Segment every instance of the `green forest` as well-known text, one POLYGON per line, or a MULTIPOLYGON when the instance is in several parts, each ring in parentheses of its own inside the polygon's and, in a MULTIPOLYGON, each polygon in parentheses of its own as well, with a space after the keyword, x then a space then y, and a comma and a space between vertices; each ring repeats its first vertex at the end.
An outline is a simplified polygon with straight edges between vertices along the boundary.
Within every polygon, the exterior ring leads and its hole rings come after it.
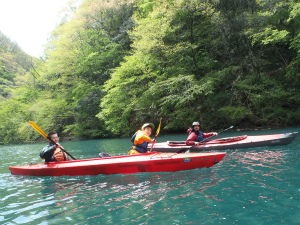
POLYGON ((199 121, 204 132, 213 130, 217 131, 232 125, 241 129, 300 126, 300 1, 296 0, 121 0, 82 0, 80 5, 76 7, 70 3, 61 22, 51 33, 43 57, 37 58, 28 55, 16 44, 0 32, 0 144, 32 143, 41 139, 41 135, 32 128, 27 121, 32 120, 46 132, 54 129, 64 139, 89 139, 109 137, 129 137, 146 122, 153 122, 157 127, 162 117, 161 133, 185 132, 193 121, 199 121))

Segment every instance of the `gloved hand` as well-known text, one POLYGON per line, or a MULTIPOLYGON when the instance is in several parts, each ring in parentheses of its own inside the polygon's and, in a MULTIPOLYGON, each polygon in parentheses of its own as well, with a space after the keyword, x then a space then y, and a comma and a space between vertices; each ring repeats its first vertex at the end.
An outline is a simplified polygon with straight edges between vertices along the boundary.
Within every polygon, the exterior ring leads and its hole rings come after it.
POLYGON ((213 132, 214 137, 215 136, 218 136, 218 133, 217 132, 213 132))
POLYGON ((201 143, 199 142, 194 142, 194 145, 199 145, 201 143))

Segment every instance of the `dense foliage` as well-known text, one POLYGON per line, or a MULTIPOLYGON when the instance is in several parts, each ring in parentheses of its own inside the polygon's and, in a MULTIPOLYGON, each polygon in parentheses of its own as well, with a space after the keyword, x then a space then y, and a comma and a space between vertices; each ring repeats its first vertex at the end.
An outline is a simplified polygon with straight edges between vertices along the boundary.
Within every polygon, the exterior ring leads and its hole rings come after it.
POLYGON ((21 51, 16 44, 10 42, 4 35, 0 34, 0 143, 18 143, 36 140, 40 135, 31 128, 28 121, 33 119, 44 131, 57 130, 62 137, 95 138, 118 136, 129 136, 145 122, 153 122, 157 124, 162 116, 162 132, 183 132, 194 121, 198 120, 206 131, 211 129, 218 130, 231 125, 238 127, 294 126, 300 124, 300 93, 298 89, 300 81, 300 2, 296 0, 285 1, 273 0, 138 0, 134 1, 118 0, 84 0, 78 8, 70 5, 62 22, 53 32, 42 59, 33 59, 21 51))

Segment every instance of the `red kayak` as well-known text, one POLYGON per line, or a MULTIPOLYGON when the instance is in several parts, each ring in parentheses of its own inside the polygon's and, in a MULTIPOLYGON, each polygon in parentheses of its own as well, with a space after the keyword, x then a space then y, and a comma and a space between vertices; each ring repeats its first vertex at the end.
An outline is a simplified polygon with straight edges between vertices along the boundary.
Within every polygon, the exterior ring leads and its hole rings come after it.
POLYGON ((16 175, 41 176, 62 176, 66 175, 69 176, 90 175, 107 174, 105 175, 114 174, 126 174, 146 172, 171 172, 201 168, 208 168, 214 165, 223 159, 226 153, 221 152, 199 153, 163 153, 151 152, 149 153, 104 158, 100 158, 69 161, 32 164, 24 166, 13 166, 9 167, 11 174, 16 175))
MULTIPOLYGON (((153 150, 159 152, 184 152, 188 150, 191 152, 195 152, 209 150, 222 150, 231 149, 248 148, 269 146, 286 145, 292 142, 297 136, 298 132, 294 132, 292 133, 276 134, 266 135, 246 136, 248 135, 239 136, 224 138, 209 140, 203 142, 198 145, 194 146, 187 146, 184 141, 170 141, 158 143, 155 143, 153 150)), ((148 148, 151 149, 152 144, 148 144, 148 148)))

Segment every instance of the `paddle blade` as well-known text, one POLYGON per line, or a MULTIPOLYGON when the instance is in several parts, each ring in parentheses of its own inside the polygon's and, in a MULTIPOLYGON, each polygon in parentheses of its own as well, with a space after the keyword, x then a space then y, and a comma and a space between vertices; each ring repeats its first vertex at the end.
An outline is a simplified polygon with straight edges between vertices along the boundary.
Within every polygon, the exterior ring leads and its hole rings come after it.
POLYGON ((36 130, 43 136, 47 139, 47 134, 45 133, 44 132, 39 126, 32 121, 29 121, 30 125, 36 130))
POLYGON ((157 130, 156 134, 158 135, 160 131, 161 126, 161 122, 162 118, 160 118, 160 123, 157 129, 157 130))

